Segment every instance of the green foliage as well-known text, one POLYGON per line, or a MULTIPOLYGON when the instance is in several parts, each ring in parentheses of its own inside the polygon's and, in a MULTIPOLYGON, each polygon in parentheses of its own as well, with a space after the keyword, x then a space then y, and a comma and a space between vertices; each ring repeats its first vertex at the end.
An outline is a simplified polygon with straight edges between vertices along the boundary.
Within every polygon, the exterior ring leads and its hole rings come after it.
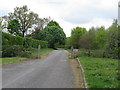
POLYGON ((74 28, 73 27, 71 34, 71 39, 70 37, 72 46, 75 46, 73 47, 78 48, 79 47, 78 42, 81 36, 86 33, 86 29, 85 28, 78 27, 74 28))
POLYGON ((88 88, 118 88, 118 80, 119 82, 118 73, 118 60, 116 59, 102 58, 98 58, 84 57, 80 57, 80 61, 82 65, 85 72, 85 77, 87 82, 88 88))
POLYGON ((2 45, 23 45, 23 38, 19 36, 14 36, 10 34, 2 32, 2 45))
POLYGON ((119 54, 120 49, 119 45, 120 47, 119 43, 120 45, 120 40, 119 38, 120 34, 118 30, 119 30, 117 23, 117 20, 114 20, 112 25, 107 29, 104 29, 106 28, 102 26, 100 27, 96 27, 96 28, 94 27, 90 28, 89 31, 86 32, 86 31, 82 33, 80 33, 80 29, 79 28, 73 29, 73 31, 71 33, 71 37, 67 38, 66 46, 71 47, 69 46, 74 46, 74 48, 78 48, 78 46, 80 50, 86 50, 86 52, 81 55, 83 55, 97 57, 103 57, 114 58, 118 58, 120 57, 119 54))
POLYGON ((106 43, 106 36, 105 38, 106 32, 104 27, 100 27, 98 30, 96 37, 99 44, 99 48, 102 49, 100 48, 104 48, 104 46, 106 43))
MULTIPOLYGON (((53 50, 52 48, 41 48, 40 52, 41 58, 44 57, 44 54, 47 54, 53 50)), ((38 58, 38 49, 35 49, 31 50, 31 52, 32 53, 30 57, 31 58, 38 58)))
POLYGON ((10 23, 8 25, 10 30, 11 28, 12 30, 11 32, 9 29, 10 33, 15 33, 16 36, 16 34, 21 36, 21 32, 22 34, 23 38, 25 34, 28 30, 30 28, 35 24, 37 23, 38 18, 38 14, 37 14, 33 12, 29 10, 31 9, 27 9, 29 8, 25 5, 21 7, 18 7, 14 8, 14 12, 13 13, 9 13, 9 16, 4 16, 3 18, 8 22, 6 23, 10 23), (15 32, 18 31, 17 28, 18 30, 19 28, 19 32, 15 32), (18 20, 18 22, 15 21, 18 20), (16 27, 17 29, 15 29, 16 27))
POLYGON ((119 34, 118 31, 117 20, 114 20, 113 24, 108 28, 108 31, 106 36, 107 38, 106 48, 106 52, 113 58, 118 58, 118 52, 119 48, 118 43, 119 37, 118 39, 119 34))
POLYGON ((23 46, 19 45, 3 45, 2 48, 2 57, 14 57, 20 55, 19 52, 23 51, 23 46))
POLYGON ((120 26, 118 26, 118 57, 120 60, 120 26))
POLYGON ((106 41, 106 37, 104 36, 106 36, 106 32, 104 27, 96 28, 93 27, 91 28, 90 29, 88 32, 81 36, 81 38, 79 40, 79 48, 82 49, 80 48, 85 49, 93 49, 91 50, 95 49, 93 50, 98 49, 103 49, 105 46, 106 41))
POLYGON ((22 36, 22 34, 20 30, 20 24, 18 20, 16 19, 11 20, 8 24, 8 27, 7 28, 9 33, 17 36, 22 36))
POLYGON ((57 22, 52 20, 52 21, 49 22, 47 26, 56 26, 60 28, 61 28, 57 22))
POLYGON ((36 40, 31 38, 27 38, 23 37, 25 38, 18 36, 14 36, 7 33, 3 33, 2 31, 2 48, 3 46, 2 51, 2 56, 5 57, 21 56, 27 56, 27 58, 30 54, 29 49, 33 48, 37 48, 39 44, 40 46, 41 44, 41 48, 45 48, 48 47, 48 43, 46 41, 36 40))
POLYGON ((30 34, 26 36, 31 37, 35 39, 39 39, 39 32, 43 30, 46 25, 51 21, 51 20, 50 16, 49 18, 38 19, 37 22, 37 26, 35 27, 35 31, 34 31, 30 34))
POLYGON ((58 43, 61 45, 64 45, 65 43, 66 36, 62 28, 61 29, 58 23, 54 21, 55 22, 51 21, 48 25, 48 26, 45 27, 44 30, 42 30, 39 34, 39 39, 42 40, 47 41, 49 46, 49 47, 54 48, 55 48, 55 44, 58 43))
POLYGON ((71 38, 72 37, 67 37, 66 40, 65 48, 68 49, 70 49, 72 45, 71 38))
POLYGON ((0 31, 2 28, 2 20, 3 20, 1 16, 0 18, 0 31))
POLYGON ((46 48, 47 46, 47 42, 46 41, 36 40, 31 38, 27 38, 23 37, 25 38, 18 36, 14 36, 7 33, 3 33, 2 31, 2 45, 22 45, 26 48, 33 47, 33 48, 37 48, 39 44, 40 45, 41 45, 42 48, 46 48))
POLYGON ((26 60, 26 58, 20 57, 11 57, 7 58, 4 58, 0 59, 0 64, 4 64, 16 62, 24 60, 26 60))
POLYGON ((109 57, 108 54, 106 54, 105 50, 79 50, 78 56, 80 57, 83 56, 93 57, 106 58, 104 57, 108 58, 109 57))

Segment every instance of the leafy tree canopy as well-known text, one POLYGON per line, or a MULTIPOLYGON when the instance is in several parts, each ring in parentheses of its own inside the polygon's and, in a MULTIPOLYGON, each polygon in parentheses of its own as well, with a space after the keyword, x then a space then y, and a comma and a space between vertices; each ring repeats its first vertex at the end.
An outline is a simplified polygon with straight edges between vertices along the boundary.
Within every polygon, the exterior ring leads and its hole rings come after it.
MULTIPOLYGON (((45 25, 47 21, 48 20, 44 18, 44 19, 39 18, 38 14, 35 13, 31 11, 30 10, 25 4, 24 6, 20 7, 18 7, 14 8, 14 12, 13 13, 9 13, 9 15, 7 16, 3 16, 4 22, 7 24, 4 24, 5 26, 4 25, 5 29, 8 25, 9 24, 12 22, 13 24, 13 20, 15 23, 14 19, 18 20, 18 21, 20 25, 18 26, 20 26, 18 32, 23 34, 21 35, 24 37, 26 33, 27 35, 29 29, 29 32, 32 32, 33 28, 42 28, 44 23, 45 25)), ((12 32, 16 30, 9 29, 9 32, 12 32), (13 31, 10 31, 11 30, 13 31)))
POLYGON ((18 20, 16 19, 11 20, 8 24, 8 27, 7 28, 10 34, 12 34, 18 36, 22 36, 22 34, 20 30, 20 24, 18 20))
POLYGON ((65 34, 63 30, 56 21, 51 21, 45 28, 45 29, 40 32, 39 35, 39 39, 42 40, 48 41, 49 47, 54 48, 55 48, 55 44, 58 43, 61 45, 65 44, 66 35, 65 34))
POLYGON ((87 32, 85 28, 79 27, 75 27, 77 28, 73 28, 71 34, 71 38, 72 46, 75 46, 73 47, 78 48, 79 46, 78 47, 78 42, 81 36, 87 32))

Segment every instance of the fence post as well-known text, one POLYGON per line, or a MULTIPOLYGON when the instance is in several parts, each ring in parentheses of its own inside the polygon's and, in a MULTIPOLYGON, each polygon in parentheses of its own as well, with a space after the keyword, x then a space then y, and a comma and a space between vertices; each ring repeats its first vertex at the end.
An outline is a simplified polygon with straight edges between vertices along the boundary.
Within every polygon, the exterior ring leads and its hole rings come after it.
POLYGON ((73 59, 73 45, 71 48, 72 56, 73 59))
POLYGON ((40 50, 41 48, 39 44, 38 47, 38 59, 41 58, 40 55, 40 50))

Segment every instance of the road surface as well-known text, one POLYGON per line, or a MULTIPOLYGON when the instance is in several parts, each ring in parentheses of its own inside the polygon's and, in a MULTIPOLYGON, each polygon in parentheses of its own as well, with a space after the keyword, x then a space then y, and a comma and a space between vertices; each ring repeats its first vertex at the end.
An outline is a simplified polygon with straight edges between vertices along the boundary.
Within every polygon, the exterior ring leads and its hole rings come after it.
POLYGON ((55 50, 49 54, 45 59, 38 60, 26 61, 21 62, 12 64, 10 65, 4 66, 2 70, 2 80, 3 78, 2 87, 5 88, 74 88, 74 77, 68 60, 67 59, 67 51, 63 50, 55 50))

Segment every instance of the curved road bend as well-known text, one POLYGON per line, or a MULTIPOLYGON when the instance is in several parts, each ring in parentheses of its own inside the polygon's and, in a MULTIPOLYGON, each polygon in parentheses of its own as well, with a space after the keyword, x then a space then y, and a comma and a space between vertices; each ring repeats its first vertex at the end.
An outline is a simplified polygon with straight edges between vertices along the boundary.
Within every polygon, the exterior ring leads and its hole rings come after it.
POLYGON ((71 68, 67 59, 67 51, 63 50, 55 50, 49 54, 48 57, 42 60, 25 61, 18 63, 16 63, 3 67, 2 72, 2 76, 3 82, 2 84, 3 88, 74 88, 74 79, 73 74, 71 68))

